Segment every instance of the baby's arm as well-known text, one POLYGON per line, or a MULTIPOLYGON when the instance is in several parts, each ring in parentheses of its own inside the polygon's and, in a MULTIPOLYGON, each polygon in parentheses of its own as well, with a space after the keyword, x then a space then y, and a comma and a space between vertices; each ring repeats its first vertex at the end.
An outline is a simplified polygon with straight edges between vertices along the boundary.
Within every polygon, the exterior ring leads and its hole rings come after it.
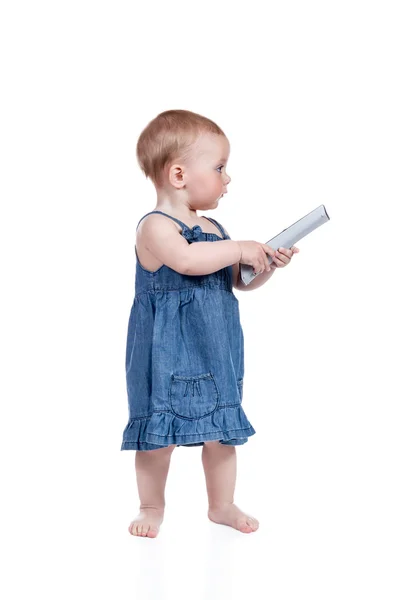
POLYGON ((179 273, 187 275, 206 275, 231 265, 237 264, 241 254, 241 249, 238 242, 231 240, 224 240, 213 243, 207 242, 197 242, 190 245, 179 232, 174 222, 161 215, 155 214, 147 217, 140 226, 140 237, 147 250, 161 262, 179 273))

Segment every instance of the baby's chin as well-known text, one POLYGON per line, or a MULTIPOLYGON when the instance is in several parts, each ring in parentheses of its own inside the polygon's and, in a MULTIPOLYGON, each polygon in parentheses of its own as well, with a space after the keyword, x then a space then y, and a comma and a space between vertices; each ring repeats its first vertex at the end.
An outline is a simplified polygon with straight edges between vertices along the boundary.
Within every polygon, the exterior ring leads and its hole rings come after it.
MULTIPOLYGON (((223 195, 219 196, 221 197, 216 198, 212 198, 207 202, 206 203, 207 207, 214 207, 218 205, 223 195)), ((200 207, 198 210, 202 210, 200 207)), ((205 206, 204 209, 206 209, 205 206)), ((204 202, 203 200, 203 202, 202 205, 204 202)))

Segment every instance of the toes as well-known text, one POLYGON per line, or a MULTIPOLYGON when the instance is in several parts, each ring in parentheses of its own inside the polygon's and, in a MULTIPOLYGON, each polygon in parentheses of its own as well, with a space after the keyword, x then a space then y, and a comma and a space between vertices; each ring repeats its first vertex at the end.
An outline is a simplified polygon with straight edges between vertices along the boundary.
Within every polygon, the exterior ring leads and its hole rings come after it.
POLYGON ((158 533, 158 529, 149 525, 145 525, 132 522, 128 528, 129 534, 140 537, 146 537, 155 538, 158 533))
POLYGON ((150 528, 150 525, 149 525, 146 530, 146 527, 142 528, 142 534, 141 532, 142 537, 146 537, 150 528))
POLYGON ((154 529, 149 529, 147 536, 150 538, 155 538, 157 535, 158 534, 158 530, 154 529))
POLYGON ((249 533, 253 532, 257 530, 259 526, 259 524, 257 520, 251 517, 247 516, 245 519, 240 521, 239 524, 238 528, 241 532, 245 533, 249 533))
POLYGON ((247 518, 242 518, 238 521, 237 528, 237 529, 243 533, 248 533, 252 532, 252 528, 251 527, 248 523, 246 519, 247 518))
POLYGON ((135 536, 141 536, 141 531, 139 531, 139 528, 143 527, 135 522, 132 522, 129 528, 130 533, 135 536))
POLYGON ((251 527, 253 531, 257 530, 259 526, 259 522, 254 518, 252 517, 248 517, 247 522, 247 524, 251 527))

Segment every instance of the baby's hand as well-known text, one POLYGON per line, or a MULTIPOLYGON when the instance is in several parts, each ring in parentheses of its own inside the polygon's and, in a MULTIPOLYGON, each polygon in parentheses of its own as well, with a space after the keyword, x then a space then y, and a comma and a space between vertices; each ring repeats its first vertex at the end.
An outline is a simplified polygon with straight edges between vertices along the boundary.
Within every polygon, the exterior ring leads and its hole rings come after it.
POLYGON ((275 255, 270 265, 272 269, 280 268, 284 267, 289 264, 294 253, 298 253, 299 249, 293 245, 290 249, 288 249, 281 247, 275 251, 275 255))
POLYGON ((242 241, 236 242, 239 244, 241 252, 241 256, 239 260, 240 263, 253 266, 253 274, 259 274, 266 270, 267 272, 271 271, 271 267, 268 261, 268 254, 272 259, 275 255, 275 251, 269 246, 263 243, 250 240, 248 241, 242 241))

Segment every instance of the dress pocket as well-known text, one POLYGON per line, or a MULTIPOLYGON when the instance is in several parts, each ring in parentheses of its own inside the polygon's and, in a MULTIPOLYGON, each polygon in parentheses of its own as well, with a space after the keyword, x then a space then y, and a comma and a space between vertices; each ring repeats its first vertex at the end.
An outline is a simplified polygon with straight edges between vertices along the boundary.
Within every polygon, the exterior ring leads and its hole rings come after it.
POLYGON ((206 416, 214 411, 218 405, 219 395, 217 387, 212 372, 195 376, 182 376, 172 375, 170 384, 169 393, 170 404, 173 412, 178 416, 189 419, 194 419, 206 416))

